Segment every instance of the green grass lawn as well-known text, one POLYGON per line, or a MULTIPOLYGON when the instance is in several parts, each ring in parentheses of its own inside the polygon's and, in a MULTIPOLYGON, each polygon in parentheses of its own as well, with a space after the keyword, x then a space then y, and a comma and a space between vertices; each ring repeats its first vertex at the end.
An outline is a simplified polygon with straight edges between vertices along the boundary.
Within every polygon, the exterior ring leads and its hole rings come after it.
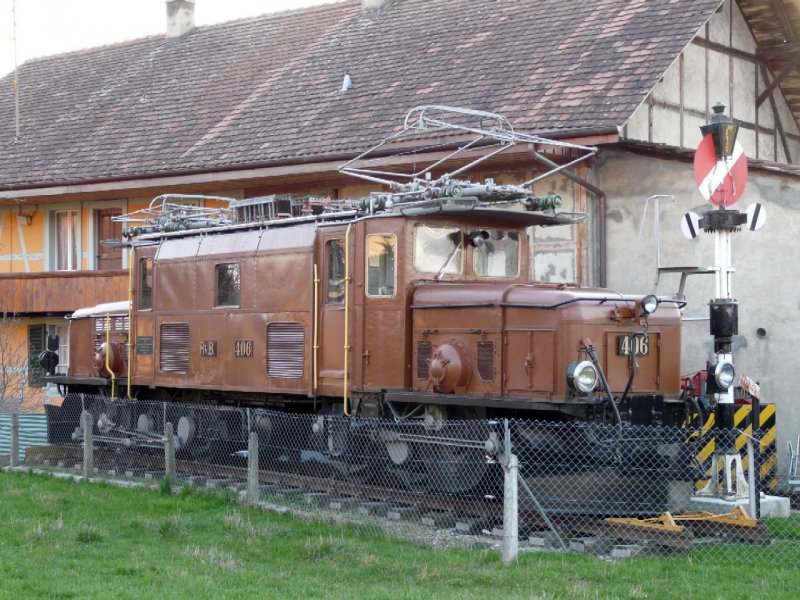
POLYGON ((115 488, 107 485, 80 483, 43 476, 1 472, 0 477, 0 598, 425 598, 520 598, 543 599, 580 598, 694 598, 731 600, 757 597, 796 598, 800 595, 800 570, 783 545, 758 550, 758 561, 752 561, 753 549, 717 548, 687 556, 610 561, 579 554, 524 553, 512 567, 504 567, 497 552, 484 549, 433 548, 389 537, 376 525, 332 525, 241 507, 227 497, 198 493, 166 495, 147 490, 115 488))

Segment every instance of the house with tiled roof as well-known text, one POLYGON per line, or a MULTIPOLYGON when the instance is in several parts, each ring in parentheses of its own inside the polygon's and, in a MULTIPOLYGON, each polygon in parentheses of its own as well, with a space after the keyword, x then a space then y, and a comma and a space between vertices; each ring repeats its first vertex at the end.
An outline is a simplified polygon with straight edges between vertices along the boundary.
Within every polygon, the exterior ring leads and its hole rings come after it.
MULTIPOLYGON (((658 268, 714 264, 710 235, 689 242, 680 235, 680 216, 709 207, 695 185, 691 162, 712 105, 720 100, 740 127, 739 140, 749 160, 749 181, 741 205, 761 202, 769 216, 765 230, 739 233, 734 239, 735 295, 741 304, 736 364, 761 382, 765 398, 778 404, 784 436, 800 430, 800 406, 791 397, 797 379, 790 360, 800 321, 789 307, 800 305, 800 287, 792 282, 794 240, 800 225, 795 192, 800 181, 800 4, 795 0, 594 0, 349 0, 203 27, 193 27, 192 0, 168 0, 168 34, 32 60, 0 81, 0 310, 21 317, 30 349, 40 349, 47 331, 65 333, 63 316, 79 307, 127 297, 127 258, 124 249, 102 246, 99 241, 120 235, 114 217, 146 206, 152 197, 163 193, 220 194, 240 199, 279 192, 355 198, 375 189, 339 173, 340 165, 399 128, 407 111, 419 105, 451 105, 502 114, 517 130, 600 148, 596 158, 542 182, 536 193, 559 192, 567 210, 588 213, 586 224, 534 232, 533 279, 607 286, 630 292, 653 291, 658 268), (789 296, 778 303, 769 289, 789 296)), ((529 148, 519 147, 474 175, 502 182, 526 181, 544 168, 529 148)), ((684 336, 686 370, 697 370, 712 349, 706 321, 688 321, 684 336)), ((687 318, 707 316, 706 302, 714 295, 712 278, 695 277, 686 284, 687 318)), ((679 276, 662 270, 658 292, 677 292, 679 276)), ((568 159, 555 151, 544 158, 559 163, 568 159)), ((40 404, 42 397, 35 386, 27 396, 40 404)), ((39 386, 31 367, 30 384, 39 386)))

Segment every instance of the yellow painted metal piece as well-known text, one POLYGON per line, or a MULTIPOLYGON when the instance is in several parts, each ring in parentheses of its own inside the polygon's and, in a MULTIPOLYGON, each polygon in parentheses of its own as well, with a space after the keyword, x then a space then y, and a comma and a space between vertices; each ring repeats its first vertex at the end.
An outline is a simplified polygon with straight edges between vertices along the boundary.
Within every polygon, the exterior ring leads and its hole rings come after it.
POLYGON ((723 514, 716 514, 703 511, 689 512, 674 516, 675 522, 691 521, 692 522, 703 522, 728 525, 751 528, 755 528, 759 525, 759 521, 750 517, 742 506, 738 506, 730 512, 723 514))
POLYGON ((666 512, 657 517, 644 519, 630 518, 605 518, 604 522, 674 533, 681 533, 685 530, 685 526, 679 523, 686 522, 710 523, 750 528, 754 528, 759 525, 759 521, 750 517, 742 506, 737 506, 733 511, 723 514, 716 514, 703 511, 688 512, 677 515, 666 512))
POLYGON ((657 517, 643 519, 631 518, 607 518, 603 520, 610 523, 643 528, 675 533, 682 533, 685 529, 685 527, 677 524, 676 520, 670 512, 665 512, 657 517))

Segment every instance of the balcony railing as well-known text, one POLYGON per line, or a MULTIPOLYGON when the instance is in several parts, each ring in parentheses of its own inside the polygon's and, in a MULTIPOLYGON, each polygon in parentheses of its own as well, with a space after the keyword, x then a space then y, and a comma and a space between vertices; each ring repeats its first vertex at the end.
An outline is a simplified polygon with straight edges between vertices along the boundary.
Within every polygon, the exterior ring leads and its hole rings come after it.
POLYGON ((0 313, 14 313, 18 315, 44 313, 68 313, 82 307, 92 306, 101 303, 128 299, 128 270, 107 270, 105 271, 69 271, 30 273, 10 273, 0 274, 0 313))

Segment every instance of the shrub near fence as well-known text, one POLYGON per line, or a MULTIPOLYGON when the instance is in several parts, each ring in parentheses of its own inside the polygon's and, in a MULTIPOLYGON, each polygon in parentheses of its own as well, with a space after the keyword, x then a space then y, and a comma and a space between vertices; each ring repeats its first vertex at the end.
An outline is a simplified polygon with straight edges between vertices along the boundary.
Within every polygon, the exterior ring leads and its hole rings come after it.
MULTIPOLYGON (((91 476, 107 474, 143 480, 169 477, 174 484, 237 490, 252 502, 269 501, 303 508, 344 511, 358 518, 405 519, 435 528, 480 536, 488 532, 513 545, 507 557, 512 561, 517 547, 530 551, 582 551, 604 556, 736 552, 742 561, 800 561, 800 523, 796 517, 751 519, 757 496, 742 488, 738 507, 695 492, 715 475, 696 455, 712 439, 726 439, 721 431, 696 432, 684 429, 507 420, 446 421, 409 415, 386 420, 295 414, 259 409, 168 404, 159 402, 112 402, 100 397, 80 396, 65 401, 74 414, 62 415, 61 424, 51 423, 51 436, 61 441, 62 466, 78 468, 91 476)), ((771 506, 764 497, 761 507, 771 506)))

